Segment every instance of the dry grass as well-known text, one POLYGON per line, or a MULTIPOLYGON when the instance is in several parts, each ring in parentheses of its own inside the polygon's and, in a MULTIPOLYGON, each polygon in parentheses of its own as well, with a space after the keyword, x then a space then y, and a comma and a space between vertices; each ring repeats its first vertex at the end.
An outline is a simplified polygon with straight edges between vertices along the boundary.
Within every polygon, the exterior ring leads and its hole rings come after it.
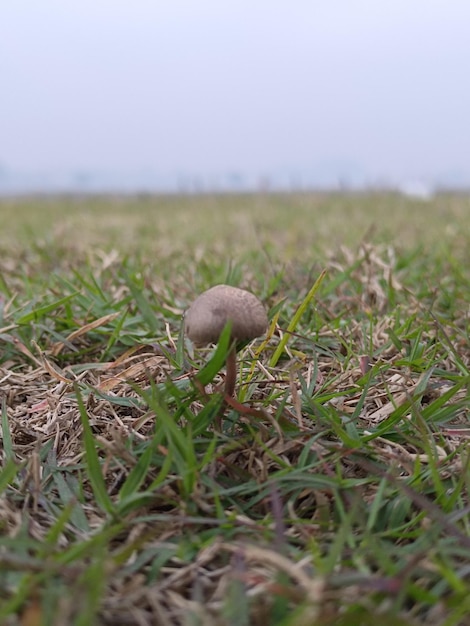
POLYGON ((0 474, 0 622, 7 624, 213 624, 218 625, 387 624, 464 625, 470 612, 468 470, 468 391, 470 351, 468 345, 468 199, 448 196, 420 205, 395 196, 321 196, 48 201, 4 203, 4 220, 15 214, 14 237, 3 240, 0 375, 2 399, 2 470, 0 474), (225 411, 222 433, 212 427, 224 404, 219 391, 227 344, 207 353, 194 353, 181 334, 181 314, 197 292, 220 281, 253 289, 267 305, 272 323, 267 339, 243 347, 237 396, 225 411), (324 268, 327 273, 314 295, 310 289, 324 268))

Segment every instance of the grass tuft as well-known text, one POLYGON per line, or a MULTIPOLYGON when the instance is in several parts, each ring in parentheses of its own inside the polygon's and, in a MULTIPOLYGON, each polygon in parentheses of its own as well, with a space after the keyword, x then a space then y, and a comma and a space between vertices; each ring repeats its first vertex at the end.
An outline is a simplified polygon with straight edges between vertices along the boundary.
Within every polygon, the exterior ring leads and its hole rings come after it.
POLYGON ((392 193, 180 197, 16 199, 2 200, 3 231, 11 234, 0 241, 0 383, 2 392, 0 494, 0 624, 115 624, 329 626, 361 624, 455 626, 466 624, 470 616, 469 397, 469 198, 444 194, 422 204, 392 193), (240 347, 236 398, 223 398, 224 366, 231 342, 228 327, 216 347, 196 352, 182 332, 182 313, 199 292, 221 282, 250 289, 263 299, 271 319, 266 337, 240 347))

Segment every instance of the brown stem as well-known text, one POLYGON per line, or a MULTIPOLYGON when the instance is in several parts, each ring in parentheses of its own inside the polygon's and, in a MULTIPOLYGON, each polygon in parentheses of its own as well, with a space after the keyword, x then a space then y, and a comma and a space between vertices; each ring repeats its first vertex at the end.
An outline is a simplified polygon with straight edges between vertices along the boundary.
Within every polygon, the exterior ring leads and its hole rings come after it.
POLYGON ((234 394, 237 374, 236 349, 236 342, 234 342, 229 351, 227 355, 226 366, 225 393, 227 395, 231 398, 234 394))
MULTIPOLYGON (((236 353, 236 341, 234 341, 227 355, 226 362, 226 372, 224 393, 226 397, 233 397, 235 389, 237 372, 236 353)), ((217 431, 222 432, 222 423, 225 410, 228 405, 225 401, 222 405, 220 413, 216 416, 215 426, 217 431)))

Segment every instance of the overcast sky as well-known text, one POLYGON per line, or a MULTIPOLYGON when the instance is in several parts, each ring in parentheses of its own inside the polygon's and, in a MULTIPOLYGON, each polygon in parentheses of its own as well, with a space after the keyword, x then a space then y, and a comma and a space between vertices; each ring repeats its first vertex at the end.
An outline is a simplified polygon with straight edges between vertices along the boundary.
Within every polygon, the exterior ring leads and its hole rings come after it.
POLYGON ((370 176, 410 179, 437 177, 443 173, 459 172, 470 179, 470 2, 466 0, 23 0, 0 3, 0 163, 9 170, 73 171, 114 170, 123 171, 193 172, 203 176, 235 170, 250 175, 281 171, 307 171, 328 162, 338 169, 359 166, 370 176))

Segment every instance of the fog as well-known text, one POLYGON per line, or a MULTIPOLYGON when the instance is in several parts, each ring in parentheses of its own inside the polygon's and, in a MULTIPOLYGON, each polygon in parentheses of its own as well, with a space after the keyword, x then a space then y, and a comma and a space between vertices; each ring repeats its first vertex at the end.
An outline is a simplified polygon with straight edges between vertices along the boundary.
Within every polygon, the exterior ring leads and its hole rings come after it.
POLYGON ((260 0, 228 2, 179 0, 173 2, 89 0, 19 0, 3 4, 0 31, 1 114, 0 119, 0 181, 35 175, 38 181, 65 180, 68 175, 85 182, 95 177, 128 180, 130 186, 144 180, 177 181, 198 180, 211 185, 224 177, 236 184, 264 179, 325 183, 337 180, 358 184, 377 181, 469 184, 470 104, 468 75, 470 4, 462 0, 421 0, 378 3, 371 0, 292 1, 260 0))

